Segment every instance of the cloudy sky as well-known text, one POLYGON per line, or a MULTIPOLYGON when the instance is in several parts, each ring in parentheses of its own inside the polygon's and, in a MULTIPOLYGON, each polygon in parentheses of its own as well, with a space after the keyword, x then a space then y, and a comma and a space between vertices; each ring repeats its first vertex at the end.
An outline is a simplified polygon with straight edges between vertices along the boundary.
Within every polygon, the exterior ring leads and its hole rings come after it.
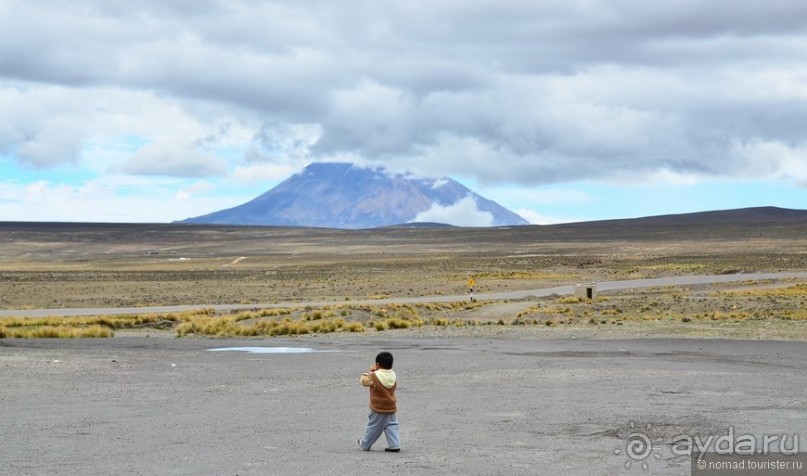
POLYGON ((390 1, 93 0, 0 0, 0 220, 167 222, 230 207, 254 198, 312 162, 349 161, 434 177, 450 176, 538 224, 770 205, 806 209, 807 200, 807 3, 803 0, 492 0, 390 1))

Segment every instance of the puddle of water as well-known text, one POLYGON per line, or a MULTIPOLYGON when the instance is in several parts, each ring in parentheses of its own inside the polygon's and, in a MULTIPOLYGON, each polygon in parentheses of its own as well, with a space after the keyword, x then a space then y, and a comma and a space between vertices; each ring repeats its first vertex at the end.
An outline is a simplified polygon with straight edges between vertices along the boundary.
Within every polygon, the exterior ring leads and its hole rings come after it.
POLYGON ((327 352, 337 352, 339 351, 327 350, 319 350, 311 348, 301 347, 230 347, 226 348, 221 348, 207 349, 210 351, 227 351, 246 352, 256 354, 293 354, 304 353, 327 352))

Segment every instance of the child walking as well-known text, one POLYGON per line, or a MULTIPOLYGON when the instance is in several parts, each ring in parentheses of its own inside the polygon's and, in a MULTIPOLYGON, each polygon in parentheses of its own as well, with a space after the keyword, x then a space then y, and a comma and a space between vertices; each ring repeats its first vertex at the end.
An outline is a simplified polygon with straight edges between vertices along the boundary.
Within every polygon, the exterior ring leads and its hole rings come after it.
POLYGON ((393 355, 388 352, 381 352, 376 357, 375 363, 368 372, 361 375, 360 382, 362 386, 369 387, 370 397, 370 411, 369 420, 363 437, 358 440, 359 447, 368 452, 383 432, 387 442, 386 452, 399 452, 401 448, 400 443, 397 416, 397 404, 395 393, 397 386, 397 378, 395 373, 392 369, 393 363, 393 355))

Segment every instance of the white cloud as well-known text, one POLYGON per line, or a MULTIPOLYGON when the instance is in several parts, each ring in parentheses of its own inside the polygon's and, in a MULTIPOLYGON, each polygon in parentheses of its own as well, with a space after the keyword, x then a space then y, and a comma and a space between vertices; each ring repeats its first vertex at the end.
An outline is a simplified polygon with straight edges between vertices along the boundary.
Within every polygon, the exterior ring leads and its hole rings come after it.
POLYGON ((485 227, 493 225, 494 218, 492 213, 479 210, 475 200, 472 196, 468 196, 463 199, 451 205, 443 207, 435 203, 429 210, 419 213, 413 222, 427 222, 448 224, 456 226, 479 227, 485 227))
POLYGON ((218 159, 209 152, 202 151, 193 144, 187 142, 180 138, 173 138, 144 146, 121 167, 121 171, 135 175, 162 175, 184 177, 200 177, 225 175, 226 167, 224 162, 218 159))
POLYGON ((237 155, 237 161, 243 156, 243 151, 253 140, 254 132, 247 133, 250 127, 248 119, 235 119, 226 111, 216 108, 198 106, 189 101, 180 105, 175 99, 160 97, 150 93, 107 88, 76 89, 58 85, 42 85, 31 87, 4 85, 0 77, 0 153, 5 153, 31 168, 43 169, 69 165, 88 169, 98 173, 123 170, 133 174, 210 175, 220 175, 226 172, 227 149, 243 149, 237 155))
POLYGON ((448 184, 450 180, 446 179, 436 179, 432 185, 431 189, 438 189, 448 184))
POLYGON ((47 191, 49 185, 47 181, 40 180, 29 184, 24 188, 27 196, 32 197, 39 195, 47 191))
POLYGON ((188 200, 195 197, 196 195, 208 193, 214 190, 215 186, 209 182, 202 180, 180 189, 176 194, 176 200, 181 201, 188 200))
POLYGON ((503 203, 523 203, 538 207, 542 205, 550 205, 568 203, 580 204, 593 202, 593 198, 587 192, 568 186, 568 188, 552 187, 498 187, 487 187, 482 189, 483 194, 503 203))
POLYGON ((665 0, 649 3, 636 0, 545 1, 485 0, 427 2, 419 0, 384 5, 350 0, 339 5, 283 0, 267 2, 197 0, 192 2, 78 0, 65 6, 58 2, 0 1, 0 152, 21 168, 41 170, 70 166, 86 174, 130 173, 147 176, 214 177, 246 183, 282 179, 311 161, 351 161, 429 176, 467 177, 482 185, 534 187, 583 181, 696 183, 703 180, 761 178, 805 184, 806 110, 807 3, 800 0, 760 2, 665 0))
POLYGON ((540 225, 548 225, 584 221, 584 220, 573 218, 562 218, 543 215, 531 209, 523 208, 515 210, 517 214, 526 220, 531 224, 540 225))
POLYGON ((291 164, 278 164, 268 163, 266 164, 257 164, 253 165, 237 166, 232 175, 234 181, 248 185, 252 185, 262 181, 275 182, 285 180, 302 168, 291 164))
POLYGON ((4 87, 0 80, 0 152, 10 154, 23 164, 36 169, 49 168, 65 164, 73 164, 78 162, 83 140, 87 133, 89 126, 84 113, 87 107, 80 99, 69 95, 61 94, 62 88, 37 87, 35 92, 29 92, 28 88, 4 87))
POLYGON ((321 139, 322 129, 318 124, 264 124, 257 132, 246 155, 247 162, 293 162, 298 163, 310 160, 311 148, 321 139))
MULTIPOLYGON (((203 195, 194 196, 192 200, 182 200, 181 186, 166 180, 156 187, 152 184, 149 194, 132 194, 130 189, 137 188, 136 182, 111 180, 113 181, 92 181, 79 185, 38 181, 27 184, 23 183, 0 182, 0 221, 46 221, 139 222, 169 222, 238 205, 253 197, 226 197, 203 195)), ((207 185, 200 182, 183 189, 192 193, 203 193, 207 185)))
POLYGON ((784 180, 791 180, 803 187, 807 186, 807 144, 794 146, 777 141, 766 141, 757 139, 746 142, 735 141, 732 145, 731 152, 742 160, 745 166, 742 172, 748 178, 770 178, 784 180))

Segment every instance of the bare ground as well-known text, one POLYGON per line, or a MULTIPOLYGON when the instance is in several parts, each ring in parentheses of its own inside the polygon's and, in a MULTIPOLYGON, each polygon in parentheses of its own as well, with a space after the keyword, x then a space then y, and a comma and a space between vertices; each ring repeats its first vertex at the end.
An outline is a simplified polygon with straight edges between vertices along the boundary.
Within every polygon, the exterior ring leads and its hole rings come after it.
POLYGON ((225 475, 292 474, 390 474, 507 475, 562 474, 567 475, 690 474, 689 457, 674 453, 674 443, 682 435, 701 438, 751 434, 761 442, 764 435, 788 435, 791 449, 794 435, 807 427, 805 346, 800 343, 698 339, 595 338, 564 330, 548 338, 541 328, 505 329, 496 334, 469 335, 467 330, 440 329, 441 335, 422 336, 411 330, 359 336, 345 334, 284 339, 175 339, 138 337, 105 339, 0 341, 0 396, 4 410, 0 475, 76 474, 225 475), (383 437, 368 454, 355 446, 367 418, 367 393, 357 380, 381 348, 393 352, 400 381, 398 393, 403 451, 398 454, 385 453, 383 437), (242 352, 209 352, 212 348, 239 347, 305 347, 334 352, 298 354, 253 354, 242 352), (653 442, 652 455, 640 460, 628 448, 630 434, 641 432, 653 442))
MULTIPOLYGON (((689 474, 689 458, 673 454, 672 441, 679 435, 718 437, 727 433, 793 435, 807 427, 805 345, 805 333, 803 281, 787 281, 618 292, 591 302, 552 297, 526 301, 490 303, 446 316, 465 322, 509 320, 509 325, 428 326, 390 331, 244 339, 173 338, 173 331, 146 329, 118 332, 114 339, 34 340, 0 339, 0 400, 3 410, 0 475, 69 474, 374 474, 380 469, 393 474, 689 474), (382 439, 369 454, 354 445, 365 424, 367 395, 356 379, 380 349, 392 350, 401 380, 399 398, 404 452, 384 454, 382 439), (285 355, 208 351, 213 347, 308 347, 336 352, 285 355), (656 443, 648 460, 629 457, 626 438, 639 429, 656 443)), ((0 228, 0 308, 72 307, 362 299, 463 293, 469 276, 476 276, 478 292, 526 289, 581 282, 680 275, 807 270, 807 231, 801 222, 753 229, 715 226, 640 229, 559 227, 506 230, 387 230, 359 232, 152 225, 5 225, 0 228)))

